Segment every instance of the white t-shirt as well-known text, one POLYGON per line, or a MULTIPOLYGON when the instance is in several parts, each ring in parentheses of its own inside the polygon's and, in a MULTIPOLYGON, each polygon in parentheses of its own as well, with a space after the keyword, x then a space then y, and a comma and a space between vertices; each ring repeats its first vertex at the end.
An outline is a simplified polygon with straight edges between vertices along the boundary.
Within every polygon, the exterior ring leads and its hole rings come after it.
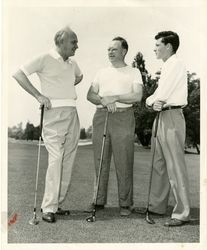
MULTIPOLYGON (((121 95, 128 94, 134 92, 138 92, 138 86, 139 84, 143 84, 141 74, 139 70, 139 69, 128 66, 117 68, 111 66, 100 70, 96 75, 92 84, 93 87, 98 88, 98 94, 102 97, 106 96, 121 95)), ((117 102, 116 105, 118 107, 130 107, 133 105, 131 104, 126 104, 117 102)), ((103 107, 100 105, 98 105, 98 107, 103 107)))
POLYGON ((41 91, 43 95, 47 96, 50 100, 59 99, 69 99, 73 100, 77 99, 74 83, 75 83, 75 77, 82 75, 82 74, 77 64, 74 60, 69 59, 65 62, 62 58, 55 50, 51 50, 50 52, 39 56, 22 66, 21 69, 27 76, 33 73, 37 73, 41 83, 41 91))

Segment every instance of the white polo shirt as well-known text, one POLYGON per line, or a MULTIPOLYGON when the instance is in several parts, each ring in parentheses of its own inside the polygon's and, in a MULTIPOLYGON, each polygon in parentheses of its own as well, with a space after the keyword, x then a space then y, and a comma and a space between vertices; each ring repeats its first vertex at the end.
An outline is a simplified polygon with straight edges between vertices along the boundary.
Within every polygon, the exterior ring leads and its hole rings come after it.
MULTIPOLYGON (((138 86, 139 84, 143 84, 141 74, 139 70, 140 69, 134 68, 128 65, 120 68, 116 68, 112 66, 102 69, 97 73, 92 84, 93 87, 98 88, 98 94, 102 97, 106 96, 121 95, 128 94, 134 92, 138 92, 138 86)), ((124 107, 130 107, 133 105, 131 104, 127 104, 116 102, 116 106, 120 108, 124 107)), ((98 107, 102 107, 102 105, 98 105, 98 107)))
POLYGON ((161 75, 159 80, 157 89, 155 90, 154 94, 147 98, 146 101, 147 105, 152 106, 154 102, 158 100, 163 101, 167 102, 166 103, 163 107, 172 106, 183 106, 187 105, 187 92, 188 94, 187 86, 187 73, 186 69, 181 61, 181 60, 178 59, 176 55, 172 55, 163 65, 161 72, 161 75))
POLYGON ((76 76, 81 76, 82 74, 80 69, 77 64, 74 60, 69 59, 65 61, 63 59, 55 49, 54 49, 49 52, 35 58, 27 63, 21 67, 21 70, 28 76, 34 73, 38 75, 41 85, 41 93, 50 99, 53 107, 56 106, 65 106, 64 104, 68 104, 67 106, 75 106, 75 101, 77 98, 76 90, 74 85, 76 76))

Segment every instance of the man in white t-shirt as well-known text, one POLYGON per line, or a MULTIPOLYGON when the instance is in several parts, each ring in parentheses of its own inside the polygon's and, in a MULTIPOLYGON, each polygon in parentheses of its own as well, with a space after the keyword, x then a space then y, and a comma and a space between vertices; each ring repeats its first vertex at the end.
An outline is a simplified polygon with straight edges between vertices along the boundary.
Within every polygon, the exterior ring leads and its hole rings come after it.
POLYGON ((125 59, 128 49, 128 45, 125 39, 118 37, 113 39, 108 48, 108 56, 111 63, 110 66, 99 71, 96 75, 87 95, 88 100, 97 106, 96 112, 93 119, 93 136, 94 158, 95 168, 97 177, 99 165, 105 118, 107 112, 109 112, 107 129, 103 159, 103 163, 101 172, 96 204, 92 204, 88 211, 92 210, 93 206, 95 205, 97 209, 102 209, 107 201, 107 190, 110 166, 112 153, 114 159, 117 177, 119 198, 120 214, 125 217, 131 213, 131 207, 133 204, 133 173, 134 151, 134 138, 135 122, 132 104, 141 100, 142 96, 142 78, 138 69, 130 67, 125 63, 125 59))
POLYGON ((48 152, 48 166, 45 183, 45 191, 41 207, 43 213, 42 220, 52 223, 56 221, 55 214, 69 214, 69 210, 63 210, 60 206, 66 198, 67 191, 70 183, 73 166, 79 139, 79 120, 76 108, 76 97, 75 85, 81 81, 83 76, 76 62, 69 58, 74 55, 78 45, 78 40, 76 35, 69 27, 65 27, 56 33, 54 40, 56 48, 45 54, 38 56, 21 67, 13 76, 22 87, 30 94, 37 99, 38 102, 45 107, 43 123, 43 137, 44 143, 48 152), (33 73, 37 74, 40 80, 41 86, 41 93, 35 88, 27 77, 33 73))

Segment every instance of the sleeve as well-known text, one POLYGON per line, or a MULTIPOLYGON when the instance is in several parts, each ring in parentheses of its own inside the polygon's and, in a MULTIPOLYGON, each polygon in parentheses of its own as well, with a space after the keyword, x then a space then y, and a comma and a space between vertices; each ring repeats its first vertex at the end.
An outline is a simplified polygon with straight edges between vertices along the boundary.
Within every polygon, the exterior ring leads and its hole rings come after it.
POLYGON ((134 69, 134 73, 133 86, 133 90, 134 92, 138 92, 139 90, 139 85, 143 85, 142 77, 139 69, 134 69))
POLYGON ((183 76, 186 72, 185 67, 180 63, 174 63, 176 64, 172 64, 168 69, 167 72, 162 72, 161 75, 159 82, 158 87, 154 93, 154 94, 147 98, 146 101, 146 102, 148 106, 152 106, 154 102, 160 100, 160 101, 164 101, 166 102, 167 100, 178 86, 179 81, 183 76))
POLYGON ((99 89, 100 76, 101 72, 102 71, 98 71, 95 76, 92 82, 91 86, 92 86, 97 89, 99 89))
POLYGON ((34 73, 41 72, 43 68, 43 66, 44 56, 40 56, 33 58, 33 59, 20 67, 20 69, 24 72, 26 76, 28 76, 34 73))
POLYGON ((78 77, 82 75, 82 73, 76 61, 73 61, 74 65, 75 75, 76 76, 78 77))

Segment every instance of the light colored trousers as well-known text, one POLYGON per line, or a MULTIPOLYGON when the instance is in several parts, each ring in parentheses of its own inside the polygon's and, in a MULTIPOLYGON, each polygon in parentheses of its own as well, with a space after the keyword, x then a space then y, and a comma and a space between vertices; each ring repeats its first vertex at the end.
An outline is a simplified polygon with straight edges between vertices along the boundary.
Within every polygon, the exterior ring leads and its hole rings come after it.
POLYGON ((57 211, 58 207, 64 200, 66 196, 69 187, 76 153, 78 144, 80 129, 79 120, 76 108, 74 107, 59 107, 57 108, 53 108, 49 110, 45 110, 44 114, 43 127, 43 138, 45 146, 48 152, 48 167, 46 175, 45 184, 45 190, 43 199, 41 207, 44 212, 51 212, 55 213, 57 211))
MULTIPOLYGON (((122 112, 109 113, 107 131, 104 150, 102 169, 101 173, 97 199, 97 204, 102 205, 106 204, 107 200, 107 192, 109 175, 111 158, 113 153, 114 160, 116 171, 118 185, 119 203, 120 206, 131 206, 133 203, 133 174, 134 152, 134 136, 135 124, 134 113, 132 108, 126 108, 126 111, 122 112)), ((104 126, 106 115, 106 110, 102 109, 97 109, 93 119, 93 136, 94 158, 96 177, 97 177, 99 168, 102 144, 103 138, 104 126)))
POLYGON ((156 147, 155 151, 153 168, 152 177, 152 183, 150 195, 149 208, 150 211, 158 213, 163 214, 165 213, 167 208, 170 189, 171 186, 175 201, 175 205, 171 217, 177 219, 185 221, 189 219, 190 213, 189 190, 188 177, 184 155, 185 131, 185 119, 183 114, 182 109, 175 109, 171 110, 162 111, 160 114, 158 126, 157 139, 155 143, 154 134, 155 122, 153 126, 152 143, 152 150, 153 152, 156 143, 156 147))

